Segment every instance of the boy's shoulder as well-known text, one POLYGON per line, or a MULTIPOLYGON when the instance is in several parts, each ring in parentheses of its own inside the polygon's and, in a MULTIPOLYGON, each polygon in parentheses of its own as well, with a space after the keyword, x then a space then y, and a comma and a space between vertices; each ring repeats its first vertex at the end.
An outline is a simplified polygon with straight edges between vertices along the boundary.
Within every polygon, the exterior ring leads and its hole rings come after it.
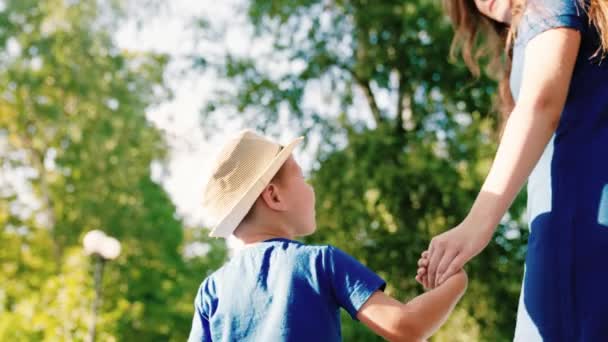
POLYGON ((286 264, 295 265, 306 265, 319 271, 332 274, 338 270, 349 273, 350 271, 359 269, 362 266, 358 260, 341 249, 331 244, 310 244, 284 239, 245 248, 238 251, 219 268, 206 276, 200 285, 200 289, 209 292, 214 292, 215 285, 228 279, 232 280, 245 273, 243 268, 257 263, 253 259, 259 262, 273 254, 280 254, 281 261, 279 267, 285 267, 286 264), (284 263, 287 258, 294 262, 284 263))
POLYGON ((296 241, 285 241, 275 241, 278 243, 268 244, 246 248, 238 251, 219 268, 207 275, 201 283, 201 287, 208 286, 232 273, 241 266, 245 259, 249 259, 263 256, 268 254, 269 249, 273 249, 296 259, 320 259, 321 263, 320 265, 324 266, 327 260, 333 259, 333 254, 347 254, 331 244, 309 244, 296 241))
POLYGON ((238 260, 239 257, 246 258, 256 257, 255 255, 266 255, 270 252, 288 256, 297 257, 304 255, 314 255, 316 254, 323 255, 327 253, 331 253, 337 248, 328 244, 312 244, 299 241, 282 238, 278 238, 266 241, 249 248, 245 248, 235 254, 233 258, 224 264, 222 268, 229 265, 232 262, 238 260))
POLYGON ((314 293, 333 294, 329 297, 337 295, 353 318, 357 311, 370 294, 379 289, 383 289, 386 284, 384 280, 353 257, 335 246, 328 244, 319 245, 302 243, 295 241, 274 241, 251 247, 234 254, 223 266, 206 277, 199 288, 199 300, 205 301, 207 307, 211 307, 220 300, 234 301, 235 298, 245 296, 261 284, 265 288, 264 293, 280 293, 280 291, 305 291, 311 288, 315 289, 314 293), (286 290, 284 286, 269 290, 265 287, 292 282, 276 281, 277 277, 295 279, 299 285, 286 290), (275 280, 270 282, 263 281, 271 278, 275 280))

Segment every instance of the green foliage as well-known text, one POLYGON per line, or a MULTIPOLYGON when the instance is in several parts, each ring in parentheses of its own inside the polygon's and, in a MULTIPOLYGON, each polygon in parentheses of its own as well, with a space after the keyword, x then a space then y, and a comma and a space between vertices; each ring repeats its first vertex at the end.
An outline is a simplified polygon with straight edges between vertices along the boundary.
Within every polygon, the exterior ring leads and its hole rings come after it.
MULTIPOLYGON (((103 299, 97 328, 99 340, 184 341, 189 331, 193 309, 192 303, 196 289, 207 268, 216 267, 221 261, 218 257, 205 262, 183 259, 182 250, 191 240, 184 239, 182 223, 175 217, 175 208, 161 186, 150 179, 150 164, 154 161, 162 161, 167 150, 160 133, 145 120, 145 109, 170 97, 163 75, 168 56, 118 50, 111 37, 120 18, 125 14, 122 2, 74 1, 5 1, 5 8, 0 11, 0 159, 3 175, 14 175, 1 183, 0 220, 0 316, 0 341, 50 341, 85 340, 90 319, 93 294, 91 262, 80 247, 83 235, 90 230, 99 228, 122 242, 122 253, 118 259, 107 264, 103 280, 103 299)), ((222 246, 215 245, 210 254, 224 255, 222 246)))
MULTIPOLYGON (((120 239, 124 250, 118 259, 107 264, 103 282, 103 301, 97 329, 100 340, 184 341, 190 326, 194 293, 201 280, 227 258, 223 242, 204 237, 201 229, 184 228, 164 190, 150 179, 150 163, 164 159, 167 150, 160 133, 145 120, 145 109, 170 97, 163 74, 168 56, 119 50, 110 38, 131 4, 119 1, 11 0, 0 11, 0 238, 0 341, 30 341, 85 340, 93 297, 91 264, 79 245, 85 232, 98 228, 120 239), (205 253, 189 253, 194 245, 205 253)), ((495 84, 486 77, 473 81, 463 65, 447 63, 452 32, 435 1, 361 1, 260 0, 247 2, 246 11, 256 38, 271 37, 271 49, 258 56, 227 55, 218 60, 213 54, 197 56, 194 66, 214 69, 225 84, 203 110, 203 124, 208 131, 235 117, 247 125, 278 133, 286 127, 322 140, 311 176, 317 192, 318 232, 309 239, 314 243, 332 243, 353 255, 389 281, 388 292, 403 301, 421 292, 413 279, 417 257, 432 236, 455 225, 464 217, 489 167, 495 147, 497 123, 490 111, 495 84)), ((509 240, 506 233, 519 228, 524 198, 520 198, 496 234, 494 243, 467 266, 471 281, 468 292, 444 328, 433 338, 437 341, 506 341, 512 338, 526 236, 509 240)), ((343 336, 348 341, 379 340, 361 325, 344 316, 343 336)), ((211 21, 199 18, 200 29, 212 33, 211 21)), ((222 39, 207 33, 207 39, 222 39)))
MULTIPOLYGON (((463 154, 460 159, 442 158, 434 154, 437 141, 409 141, 406 146, 399 145, 395 137, 387 133, 386 128, 379 128, 349 136, 349 145, 345 149, 333 152, 320 162, 320 168, 313 173, 312 182, 315 187, 317 198, 318 232, 311 237, 311 242, 333 244, 353 255, 384 278, 388 282, 387 292, 396 297, 405 300, 422 292, 414 278, 417 260, 432 236, 455 225, 465 215, 487 169, 483 162, 472 161, 463 154)), ((471 281, 470 287, 453 319, 460 323, 449 323, 438 336, 463 336, 462 341, 472 340, 463 327, 468 326, 483 340, 509 340, 512 333, 523 261, 522 246, 523 240, 508 240, 503 237, 504 226, 495 239, 502 243, 493 243, 467 267, 471 281)), ((464 131, 483 131, 483 120, 477 120, 464 131)), ((491 152, 491 145, 481 146, 472 155, 491 152)))
MULTIPOLYGON (((491 111, 496 85, 487 77, 473 80, 462 63, 451 64, 448 59, 452 32, 438 1, 426 0, 404 1, 315 1, 305 0, 291 1, 260 0, 247 2, 246 10, 255 38, 272 37, 271 49, 257 57, 228 54, 221 60, 207 61, 206 67, 213 67, 232 88, 221 88, 214 100, 203 111, 203 125, 210 130, 228 118, 236 117, 249 126, 274 133, 284 130, 286 122, 292 130, 320 138, 321 145, 311 176, 317 195, 318 231, 309 241, 338 245, 388 280, 388 293, 405 300, 421 292, 414 279, 417 258, 426 247, 431 237, 457 224, 466 214, 489 168, 496 145, 498 123, 491 111)), ((525 199, 519 198, 499 229, 494 242, 467 267, 471 281, 468 292, 448 323, 434 338, 438 341, 506 341, 512 339, 523 264, 523 252, 527 235, 507 239, 506 231, 524 230, 520 219, 525 199)), ((346 318, 344 325, 345 340, 376 340, 364 329, 346 318)))

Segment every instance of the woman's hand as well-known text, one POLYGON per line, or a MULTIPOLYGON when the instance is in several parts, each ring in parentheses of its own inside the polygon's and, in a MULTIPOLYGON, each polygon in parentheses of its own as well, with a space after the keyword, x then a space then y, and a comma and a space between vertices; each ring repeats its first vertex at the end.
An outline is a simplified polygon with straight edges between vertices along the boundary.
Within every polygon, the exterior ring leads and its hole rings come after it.
POLYGON ((492 236, 494 230, 485 230, 464 222, 459 225, 433 238, 430 243, 428 251, 423 252, 419 265, 422 269, 417 276, 425 288, 434 288, 439 285, 448 278, 460 271, 467 262, 482 251, 488 244, 492 236))

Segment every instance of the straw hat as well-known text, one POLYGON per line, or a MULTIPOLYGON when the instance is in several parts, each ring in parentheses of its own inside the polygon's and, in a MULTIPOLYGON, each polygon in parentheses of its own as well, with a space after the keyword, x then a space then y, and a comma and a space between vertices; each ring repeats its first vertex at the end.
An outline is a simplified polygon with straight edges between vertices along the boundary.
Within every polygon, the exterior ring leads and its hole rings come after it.
POLYGON ((259 196, 291 154, 296 146, 304 139, 301 137, 294 140, 284 147, 272 141, 249 130, 245 130, 229 140, 221 151, 212 171, 212 175, 203 192, 203 210, 215 223, 209 236, 226 238, 230 236, 252 207, 259 196))

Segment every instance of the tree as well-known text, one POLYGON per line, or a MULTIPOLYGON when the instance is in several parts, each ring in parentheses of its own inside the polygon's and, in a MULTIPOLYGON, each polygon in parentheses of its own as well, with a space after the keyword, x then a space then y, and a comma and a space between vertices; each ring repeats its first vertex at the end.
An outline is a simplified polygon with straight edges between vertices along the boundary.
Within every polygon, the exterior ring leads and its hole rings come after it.
POLYGON ((2 173, 0 211, 0 281, 3 285, 0 291, 0 340, 83 340, 89 323, 92 295, 90 262, 80 247, 83 234, 92 229, 100 229, 120 240, 124 249, 120 258, 108 265, 104 276, 102 313, 99 320, 98 335, 101 340, 184 340, 189 330, 196 288, 206 270, 197 267, 214 263, 188 264, 181 254, 184 247, 183 227, 169 198, 160 185, 150 180, 150 165, 153 161, 162 162, 167 150, 161 135, 145 118, 146 109, 171 95, 165 83, 163 72, 168 56, 119 50, 111 39, 116 26, 126 14, 122 2, 74 1, 49 0, 45 1, 4 1, 0 16, 0 44, 3 48, 0 61, 0 130, 2 173))
MULTIPOLYGON (((215 70, 222 80, 215 99, 203 109, 203 126, 211 129, 227 118, 239 118, 247 125, 275 134, 288 127, 292 130, 320 138, 321 142, 311 176, 317 191, 319 232, 309 241, 332 243, 343 248, 390 281, 388 291, 403 299, 420 292, 414 280, 417 259, 432 236, 458 223, 470 207, 490 164, 495 147, 497 122, 491 110, 495 84, 489 77, 473 80, 462 63, 450 64, 448 58, 452 32, 436 1, 427 0, 405 1, 258 1, 244 2, 254 39, 273 42, 258 56, 229 53, 218 59, 205 59, 205 67, 215 70)), ((511 339, 522 272, 525 235, 513 238, 520 230, 523 199, 519 199, 499 230, 494 243, 468 267, 471 278, 470 290, 449 324, 435 340, 472 339, 499 341, 511 339)), ((349 338, 371 339, 356 327, 346 323, 345 332, 349 338)))

